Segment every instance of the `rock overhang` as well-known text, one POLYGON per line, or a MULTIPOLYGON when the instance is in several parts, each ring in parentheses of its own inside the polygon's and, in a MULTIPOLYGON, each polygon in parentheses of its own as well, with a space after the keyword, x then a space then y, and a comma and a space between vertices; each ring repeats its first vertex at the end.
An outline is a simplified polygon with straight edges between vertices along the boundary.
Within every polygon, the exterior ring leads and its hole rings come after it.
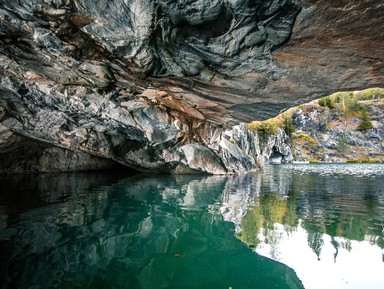
MULTIPOLYGON (((293 105, 339 90, 347 90, 384 85, 384 51, 381 46, 384 35, 384 8, 378 1, 331 1, 299 0, 277 1, 225 0, 205 1, 141 0, 123 1, 31 0, 23 3, 0 0, 1 79, 3 107, 8 111, 1 119, 14 115, 20 124, 18 133, 65 146, 111 157, 126 164, 129 152, 136 151, 134 167, 139 160, 149 163, 162 162, 160 150, 168 149, 178 156, 181 146, 195 143, 214 148, 219 132, 241 122, 268 118, 293 105), (52 119, 53 134, 41 128, 48 124, 35 122, 36 117, 52 119)), ((176 166, 170 163, 163 170, 172 170, 176 166)))

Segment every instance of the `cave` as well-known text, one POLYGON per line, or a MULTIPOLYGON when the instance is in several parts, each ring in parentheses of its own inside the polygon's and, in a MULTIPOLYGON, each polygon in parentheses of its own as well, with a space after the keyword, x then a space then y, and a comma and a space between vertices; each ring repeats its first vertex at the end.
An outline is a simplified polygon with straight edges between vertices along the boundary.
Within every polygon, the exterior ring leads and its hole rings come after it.
POLYGON ((272 152, 269 158, 268 163, 271 164, 280 164, 282 163, 284 159, 284 155, 280 153, 276 147, 273 147, 272 152))
MULTIPOLYGON (((338 91, 384 86, 384 50, 380 49, 384 35, 384 11, 377 1, 317 1, 309 0, 263 1, 245 0, 233 1, 215 0, 211 1, 141 0, 123 1, 33 0, 23 2, 0 0, 0 97, 1 125, 11 132, 25 139, 74 152, 92 155, 143 171, 171 173, 193 171, 212 174, 235 173, 257 170, 256 156, 246 154, 233 137, 228 141, 228 135, 247 134, 243 124, 256 120, 268 119, 289 108, 338 91)), ((8 144, 3 134, 0 141, 8 144)), ((283 157, 273 155, 277 160, 283 157)))

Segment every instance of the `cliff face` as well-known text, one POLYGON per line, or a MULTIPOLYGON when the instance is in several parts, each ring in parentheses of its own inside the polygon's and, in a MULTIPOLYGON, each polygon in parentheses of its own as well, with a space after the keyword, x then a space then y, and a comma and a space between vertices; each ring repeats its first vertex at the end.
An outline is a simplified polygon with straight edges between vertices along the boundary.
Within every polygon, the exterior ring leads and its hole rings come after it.
POLYGON ((356 111, 349 112, 345 112, 337 107, 331 109, 327 107, 323 107, 311 104, 304 106, 293 114, 293 123, 296 128, 296 132, 292 134, 291 141, 294 159, 298 161, 329 162, 384 162, 384 117, 383 119, 384 104, 383 99, 378 99, 374 100, 366 100, 359 103, 367 108, 367 113, 372 124, 372 128, 360 130, 360 125, 362 121, 362 113, 361 108, 357 108, 356 111))
POLYGON ((305 99, 314 98, 331 91, 384 84, 384 51, 380 49, 384 33, 384 9, 378 1, 340 1, 280 0, 276 1, 238 0, 190 1, 158 0, 106 1, 48 0, 12 1, 0 0, 0 120, 2 124, 0 150, 3 159, 16 152, 28 139, 46 151, 45 145, 53 146, 79 154, 83 153, 111 160, 142 171, 186 173, 198 172, 221 173, 248 171, 256 168, 255 161, 242 152, 231 148, 222 132, 240 122, 267 118, 305 99), (12 134, 18 137, 5 137, 12 134))
POLYGON ((232 142, 247 154, 262 164, 270 163, 293 162, 384 162, 384 89, 370 89, 362 92, 342 92, 293 108, 283 114, 264 122, 256 122, 246 126, 241 126, 231 132, 232 142), (368 125, 361 126, 365 114, 368 125), (275 129, 264 130, 267 124, 275 129))

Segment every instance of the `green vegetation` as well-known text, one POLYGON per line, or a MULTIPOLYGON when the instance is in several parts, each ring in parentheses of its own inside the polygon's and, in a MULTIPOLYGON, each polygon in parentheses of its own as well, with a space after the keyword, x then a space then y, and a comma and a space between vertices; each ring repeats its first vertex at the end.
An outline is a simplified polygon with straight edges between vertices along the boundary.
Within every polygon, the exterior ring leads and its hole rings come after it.
POLYGON ((370 129, 374 128, 373 127, 372 123, 369 119, 368 113, 365 105, 363 105, 361 109, 361 121, 357 129, 360 131, 364 131, 370 129))
POLYGON ((293 132, 294 134, 295 128, 293 125, 292 119, 292 115, 291 113, 287 113, 283 115, 284 121, 284 129, 288 136, 291 136, 293 132))
POLYGON ((333 102, 330 96, 326 96, 326 97, 321 98, 318 100, 318 104, 321 106, 331 108, 329 109, 333 109, 335 107, 333 102))
POLYGON ((318 145, 319 143, 318 141, 305 133, 301 131, 300 131, 293 134, 292 137, 296 143, 303 145, 309 146, 312 147, 318 145))
POLYGON ((255 122, 245 124, 245 127, 250 130, 255 131, 264 136, 272 135, 276 134, 279 127, 285 130, 286 134, 290 136, 295 130, 295 128, 292 121, 292 117, 293 111, 298 108, 293 108, 273 118, 263 121, 253 121, 255 122))
POLYGON ((384 162, 384 158, 365 157, 359 157, 361 158, 347 160, 347 163, 382 163, 384 162))
POLYGON ((270 120, 262 121, 255 121, 251 123, 245 124, 245 127, 250 130, 255 131, 263 135, 263 136, 272 135, 276 134, 277 132, 278 125, 276 121, 273 119, 268 119, 270 120))
POLYGON ((336 102, 340 104, 342 104, 346 101, 344 100, 352 99, 354 94, 352 93, 354 92, 339 92, 335 94, 336 96, 336 102))
POLYGON ((354 116, 361 111, 361 107, 359 104, 359 102, 367 100, 378 99, 384 99, 384 89, 380 88, 371 88, 362 91, 354 92, 349 91, 345 92, 338 92, 329 96, 318 99, 318 104, 323 107, 327 107, 331 109, 335 108, 340 110, 346 115, 354 116))
POLYGON ((384 98, 384 89, 378 88, 374 88, 356 92, 339 92, 332 95, 328 96, 318 99, 318 104, 323 107, 327 107, 330 109, 336 109, 343 113, 344 121, 347 121, 347 116, 356 117, 361 113, 361 123, 357 129, 362 131, 369 129, 373 127, 369 119, 368 114, 364 105, 361 105, 361 102, 368 100, 375 99, 384 98))
POLYGON ((345 150, 349 147, 348 140, 344 133, 339 137, 338 142, 336 148, 337 151, 342 152, 347 151, 345 150))
POLYGON ((359 100, 364 100, 379 99, 384 98, 384 89, 382 88, 371 88, 369 89, 368 89, 361 91, 355 93, 355 97, 359 100))

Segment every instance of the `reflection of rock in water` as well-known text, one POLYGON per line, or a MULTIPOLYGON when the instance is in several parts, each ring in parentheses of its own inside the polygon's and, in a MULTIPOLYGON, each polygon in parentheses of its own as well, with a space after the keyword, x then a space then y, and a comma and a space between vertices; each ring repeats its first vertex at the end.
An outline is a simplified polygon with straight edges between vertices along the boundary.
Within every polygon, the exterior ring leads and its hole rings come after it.
POLYGON ((257 252, 268 250, 268 256, 280 260, 280 249, 285 239, 295 232, 305 230, 307 246, 315 253, 317 259, 320 260, 325 238, 332 238, 333 258, 335 263, 339 253, 339 249, 352 250, 351 240, 363 241, 368 239, 373 245, 383 246, 383 236, 381 232, 380 222, 384 216, 380 208, 384 202, 381 192, 382 188, 378 185, 377 178, 382 178, 383 166, 372 165, 358 166, 339 165, 323 166, 305 165, 307 166, 274 166, 266 167, 263 173, 229 179, 223 194, 220 212, 225 220, 235 223, 237 237, 250 247, 255 248, 257 252), (364 178, 356 179, 356 175, 364 178), (262 250, 257 249, 258 245, 262 250))
MULTIPOLYGON (((14 231, 9 241, 3 240, 0 250, 0 270, 4 288, 27 286, 35 286, 43 288, 63 287, 103 288, 153 288, 205 288, 213 282, 224 288, 230 284, 236 284, 245 288, 255 288, 256 284, 262 284, 266 279, 280 288, 303 288, 293 271, 286 267, 250 253, 234 236, 233 224, 222 221, 217 212, 215 202, 224 190, 231 190, 227 177, 208 177, 204 178, 178 177, 145 178, 136 177, 120 181, 114 184, 97 187, 86 194, 82 189, 73 191, 71 195, 62 194, 54 197, 55 202, 44 206, 24 210, 18 216, 18 222, 7 226, 14 231), (274 276, 284 276, 293 281, 296 287, 286 286, 285 281, 274 276), (59 198, 65 196, 65 202, 56 202, 59 198)), ((91 186, 85 179, 79 178, 79 183, 74 182, 75 187, 91 186)), ((242 182, 233 178, 231 183, 243 186, 242 182)), ((50 199, 47 191, 42 199, 50 199)))
POLYGON ((261 174, 247 174, 234 177, 229 177, 221 197, 221 203, 220 212, 223 217, 225 221, 232 222, 236 225, 236 233, 240 233, 241 229, 240 224, 242 219, 246 213, 249 206, 254 205, 254 199, 258 196, 260 191, 261 179, 261 174))
POLYGON ((22 182, 9 182, 10 195, 1 195, 0 211, 2 218, 0 257, 0 272, 5 288, 13 286, 46 284, 47 288, 74 285, 89 288, 93 286, 108 288, 113 284, 118 288, 189 288, 204 288, 216 282, 218 287, 227 288, 233 284, 248 286, 244 282, 251 280, 254 289, 264 282, 261 276, 281 288, 287 285, 290 278, 295 285, 287 288, 302 288, 295 274, 285 266, 268 261, 247 249, 234 235, 257 251, 268 243, 268 257, 283 258, 278 246, 280 241, 299 232, 303 238, 305 247, 313 258, 320 256, 326 246, 332 246, 329 240, 333 236, 338 245, 333 244, 332 251, 352 248, 349 239, 335 237, 343 234, 351 239, 363 238, 361 231, 376 244, 382 244, 381 225, 370 225, 372 220, 381 220, 383 199, 375 185, 380 179, 357 180, 343 176, 344 186, 337 182, 339 175, 315 176, 279 167, 265 168, 263 173, 235 176, 217 176, 209 177, 183 176, 141 177, 104 179, 90 175, 68 175, 64 177, 46 176, 29 181, 29 190, 17 189, 22 182), (277 283, 275 276, 287 276, 281 283, 277 283), (26 204, 17 203, 18 198, 26 200, 26 204), (225 280, 231 280, 230 284, 220 284, 225 280), (308 244, 316 254, 312 254, 308 244))

